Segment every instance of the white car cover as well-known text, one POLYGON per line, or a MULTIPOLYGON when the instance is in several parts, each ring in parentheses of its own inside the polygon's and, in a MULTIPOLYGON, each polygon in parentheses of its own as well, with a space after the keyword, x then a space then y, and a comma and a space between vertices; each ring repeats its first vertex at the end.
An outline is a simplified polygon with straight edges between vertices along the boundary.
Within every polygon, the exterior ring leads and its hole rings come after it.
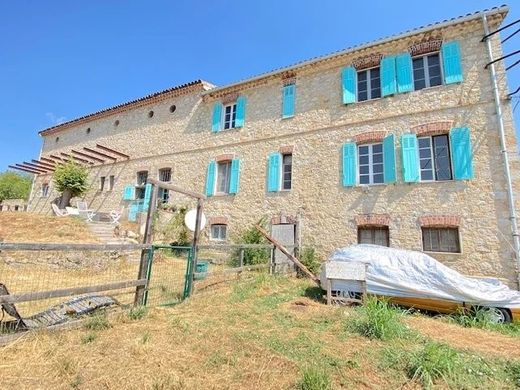
MULTIPOLYGON (((497 279, 480 279, 467 277, 442 264, 424 253, 365 244, 360 244, 339 249, 329 258, 328 262, 362 262, 367 264, 366 280, 368 293, 387 296, 428 298, 471 303, 486 306, 511 308, 520 306, 520 292, 511 289, 497 279)), ((332 290, 341 291, 360 291, 358 282, 332 280, 332 290)), ((321 285, 325 286, 324 266, 321 275, 321 285)))

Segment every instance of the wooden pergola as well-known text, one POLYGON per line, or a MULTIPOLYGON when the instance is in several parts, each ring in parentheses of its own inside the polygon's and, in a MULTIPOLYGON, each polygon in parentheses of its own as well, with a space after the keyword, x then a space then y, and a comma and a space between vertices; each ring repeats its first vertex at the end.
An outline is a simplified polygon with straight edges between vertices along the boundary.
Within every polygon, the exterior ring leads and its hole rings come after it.
POLYGON ((26 161, 20 164, 9 165, 9 168, 38 175, 43 174, 52 174, 55 170, 57 166, 66 162, 71 161, 90 167, 113 163, 130 159, 130 156, 107 146, 96 144, 94 148, 84 147, 81 149, 71 149, 68 153, 60 152, 59 155, 55 154, 50 154, 46 156, 42 156, 37 160, 33 158, 30 162, 26 161))

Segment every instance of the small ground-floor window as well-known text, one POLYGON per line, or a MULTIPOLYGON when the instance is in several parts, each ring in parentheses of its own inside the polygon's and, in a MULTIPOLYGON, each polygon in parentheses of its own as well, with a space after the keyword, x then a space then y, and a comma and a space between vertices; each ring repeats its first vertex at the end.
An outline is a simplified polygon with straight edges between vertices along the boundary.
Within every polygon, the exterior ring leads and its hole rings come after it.
POLYGON ((227 225, 223 224, 214 224, 212 225, 211 226, 211 239, 214 240, 222 241, 226 240, 227 236, 227 225))
POLYGON ((460 244, 458 228, 427 228, 423 227, 422 230, 423 250, 433 252, 441 252, 460 253, 460 244))
POLYGON ((372 244, 384 246, 389 246, 389 231, 388 227, 381 227, 368 226, 364 227, 358 227, 358 244, 372 244))

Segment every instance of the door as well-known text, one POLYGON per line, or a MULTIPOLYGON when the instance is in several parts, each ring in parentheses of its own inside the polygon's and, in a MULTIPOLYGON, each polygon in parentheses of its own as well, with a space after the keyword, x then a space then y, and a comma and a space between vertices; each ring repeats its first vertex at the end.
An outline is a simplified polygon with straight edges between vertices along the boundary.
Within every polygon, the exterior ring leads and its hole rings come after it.
MULTIPOLYGON (((294 254, 295 236, 295 224, 273 224, 271 228, 271 234, 273 238, 286 247, 290 254, 294 254)), ((294 270, 294 265, 287 256, 283 254, 280 250, 276 249, 274 256, 274 268, 275 272, 281 272, 281 273, 294 270)))

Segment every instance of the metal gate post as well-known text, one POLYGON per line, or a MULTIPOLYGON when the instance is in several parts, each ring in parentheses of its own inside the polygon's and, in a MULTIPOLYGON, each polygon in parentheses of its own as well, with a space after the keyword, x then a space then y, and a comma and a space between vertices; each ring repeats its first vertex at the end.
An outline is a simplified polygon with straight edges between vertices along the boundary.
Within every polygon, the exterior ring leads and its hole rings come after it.
POLYGON ((142 301, 143 307, 147 305, 149 290, 152 266, 154 255, 154 247, 152 246, 149 251, 148 256, 148 261, 146 273, 146 282, 145 289, 143 295, 143 303, 142 301))

